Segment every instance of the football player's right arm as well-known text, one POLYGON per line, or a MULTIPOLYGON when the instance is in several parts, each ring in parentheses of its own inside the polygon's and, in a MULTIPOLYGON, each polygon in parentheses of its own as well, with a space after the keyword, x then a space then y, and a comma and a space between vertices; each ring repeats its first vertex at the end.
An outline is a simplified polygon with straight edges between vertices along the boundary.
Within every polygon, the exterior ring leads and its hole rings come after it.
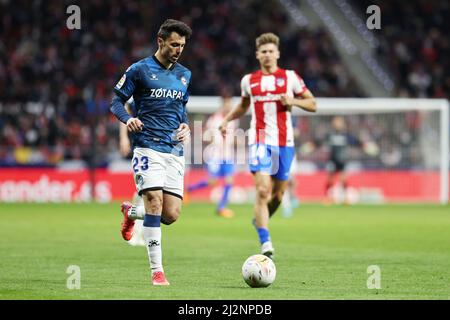
POLYGON ((206 123, 203 130, 203 141, 208 142, 212 142, 212 139, 214 130, 217 130, 217 128, 211 124, 213 124, 213 121, 211 121, 212 117, 214 117, 214 113, 213 115, 210 115, 206 122, 206 123))
POLYGON ((249 108, 250 104, 250 97, 241 97, 241 100, 237 106, 226 115, 223 121, 219 127, 219 129, 223 135, 226 133, 226 129, 229 121, 231 121, 239 118, 245 114, 249 108))
POLYGON ((125 73, 119 81, 114 88, 115 95, 112 100, 110 109, 113 114, 123 123, 127 126, 128 130, 132 132, 136 132, 141 131, 143 127, 143 123, 137 118, 132 117, 127 111, 124 106, 125 102, 133 95, 139 75, 139 72, 136 65, 132 65, 125 73))
POLYGON ((239 118, 244 115, 247 111, 250 105, 250 98, 248 97, 241 97, 241 100, 235 108, 233 109, 226 115, 224 120, 228 122, 239 118))
POLYGON ((241 80, 240 87, 241 85, 241 100, 239 104, 232 110, 226 115, 222 123, 219 128, 223 136, 224 134, 225 136, 228 122, 239 118, 244 115, 247 111, 250 105, 250 98, 251 94, 250 85, 250 74, 246 74, 241 80))

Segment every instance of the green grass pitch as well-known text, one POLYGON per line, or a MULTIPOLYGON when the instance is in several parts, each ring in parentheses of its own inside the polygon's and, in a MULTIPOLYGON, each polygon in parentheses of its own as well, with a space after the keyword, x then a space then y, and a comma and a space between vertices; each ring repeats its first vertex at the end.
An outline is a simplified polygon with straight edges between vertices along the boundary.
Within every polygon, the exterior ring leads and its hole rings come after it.
POLYGON ((280 211, 271 221, 271 236, 276 249, 277 278, 270 287, 254 289, 247 286, 241 276, 241 265, 247 257, 260 251, 256 233, 251 225, 252 209, 251 205, 231 206, 237 216, 232 219, 219 218, 213 214, 214 204, 191 204, 183 208, 181 217, 175 224, 163 227, 163 258, 166 274, 171 283, 170 287, 153 287, 150 282, 147 254, 144 247, 131 247, 121 239, 119 230, 121 219, 118 203, 105 204, 0 204, 0 299, 224 299, 240 300, 263 299, 450 299, 450 207, 435 205, 332 206, 312 205, 300 205, 292 218, 283 218, 280 211), (69 265, 80 266, 82 287, 78 290, 68 290, 66 283, 70 275, 66 272, 69 265), (367 289, 367 280, 371 276, 366 269, 372 265, 379 266, 381 274, 381 289, 367 289))

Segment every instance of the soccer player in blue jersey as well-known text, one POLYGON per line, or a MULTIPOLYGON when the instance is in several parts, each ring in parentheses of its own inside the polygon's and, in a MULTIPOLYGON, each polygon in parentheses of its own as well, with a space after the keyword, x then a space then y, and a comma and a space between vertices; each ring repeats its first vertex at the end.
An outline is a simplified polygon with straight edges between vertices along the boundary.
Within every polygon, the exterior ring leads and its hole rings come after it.
MULTIPOLYGON (((191 78, 191 72, 177 61, 193 31, 184 22, 168 19, 161 26, 157 35, 158 49, 154 55, 141 60, 131 65, 114 88, 115 95, 111 103, 111 112, 132 132, 133 152, 132 165, 137 192, 143 197, 145 210, 143 229, 152 276, 152 285, 170 285, 165 276, 162 262, 161 235, 160 223, 170 224, 177 220, 180 213, 182 201, 185 164, 183 153, 183 142, 189 138, 190 132, 187 118, 186 105, 189 97, 188 88, 191 78), (124 104, 132 95, 135 101, 137 116, 133 117, 124 109, 124 104)), ((135 210, 124 210, 124 221, 122 225, 122 234, 126 240, 132 236, 134 219, 141 218, 135 210)))

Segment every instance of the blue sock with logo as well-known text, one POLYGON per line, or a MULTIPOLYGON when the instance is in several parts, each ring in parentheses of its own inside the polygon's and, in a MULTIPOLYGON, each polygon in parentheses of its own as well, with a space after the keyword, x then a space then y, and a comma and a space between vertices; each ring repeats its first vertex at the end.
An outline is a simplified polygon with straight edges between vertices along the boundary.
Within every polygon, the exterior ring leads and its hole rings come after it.
POLYGON ((152 273, 159 271, 163 271, 162 261, 161 238, 161 229, 160 225, 161 221, 161 215, 152 215, 146 213, 144 217, 143 228, 143 233, 147 248, 149 262, 152 273))

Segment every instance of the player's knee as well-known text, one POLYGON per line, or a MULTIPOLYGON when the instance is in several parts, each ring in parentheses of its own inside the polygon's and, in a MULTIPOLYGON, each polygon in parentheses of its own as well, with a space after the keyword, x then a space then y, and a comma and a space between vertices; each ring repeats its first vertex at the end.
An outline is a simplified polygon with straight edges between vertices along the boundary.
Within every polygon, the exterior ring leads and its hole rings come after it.
POLYGON ((180 208, 176 207, 170 209, 165 212, 164 213, 161 219, 161 222, 166 225, 169 225, 175 222, 178 218, 180 214, 180 208))
POLYGON ((270 196, 270 188, 267 186, 259 186, 257 189, 257 194, 260 199, 268 199, 270 196))
POLYGON ((143 197, 145 197, 148 202, 151 211, 154 212, 161 212, 163 200, 162 195, 152 192, 148 191, 143 193, 143 197))

